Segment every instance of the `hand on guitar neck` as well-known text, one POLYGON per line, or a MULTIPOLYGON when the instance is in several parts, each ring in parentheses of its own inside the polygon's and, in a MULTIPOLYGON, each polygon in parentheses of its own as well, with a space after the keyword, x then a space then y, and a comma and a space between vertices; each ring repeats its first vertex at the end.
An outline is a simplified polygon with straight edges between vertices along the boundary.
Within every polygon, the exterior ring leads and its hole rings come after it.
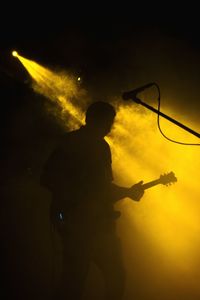
POLYGON ((157 179, 144 184, 143 185, 143 181, 141 181, 136 184, 135 184, 129 188, 128 193, 128 197, 129 197, 133 200, 138 201, 140 200, 144 193, 144 190, 159 184, 162 184, 167 186, 173 184, 171 183, 175 183, 177 180, 174 173, 172 172, 170 172, 170 173, 162 175, 157 179))

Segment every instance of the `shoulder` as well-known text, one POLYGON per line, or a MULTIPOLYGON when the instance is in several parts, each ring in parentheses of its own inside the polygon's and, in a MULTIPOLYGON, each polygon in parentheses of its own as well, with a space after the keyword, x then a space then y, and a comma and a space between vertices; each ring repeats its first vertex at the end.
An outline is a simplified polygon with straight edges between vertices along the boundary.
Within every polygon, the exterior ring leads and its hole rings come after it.
POLYGON ((57 143, 54 147, 54 148, 51 152, 50 157, 49 155, 50 160, 52 157, 58 156, 65 152, 69 148, 72 143, 76 134, 75 131, 70 131, 72 132, 67 132, 62 135, 57 143))
POLYGON ((78 136, 80 135, 79 132, 81 130, 73 130, 75 131, 70 131, 64 134, 60 142, 59 148, 60 147, 65 147, 68 145, 66 144, 71 144, 73 141, 77 140, 78 136))

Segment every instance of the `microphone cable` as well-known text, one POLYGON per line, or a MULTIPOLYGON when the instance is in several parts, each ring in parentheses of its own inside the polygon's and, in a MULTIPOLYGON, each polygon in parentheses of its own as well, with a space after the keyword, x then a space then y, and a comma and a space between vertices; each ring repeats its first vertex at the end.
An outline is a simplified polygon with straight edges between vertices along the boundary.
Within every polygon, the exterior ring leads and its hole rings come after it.
POLYGON ((163 136, 165 138, 169 141, 175 143, 183 145, 194 146, 200 146, 200 144, 196 143, 187 143, 174 140, 166 136, 163 132, 160 125, 160 112, 161 100, 160 102, 161 95, 159 85, 156 83, 153 84, 157 87, 158 93, 158 110, 157 108, 158 112, 157 119, 157 124, 160 132, 163 136))

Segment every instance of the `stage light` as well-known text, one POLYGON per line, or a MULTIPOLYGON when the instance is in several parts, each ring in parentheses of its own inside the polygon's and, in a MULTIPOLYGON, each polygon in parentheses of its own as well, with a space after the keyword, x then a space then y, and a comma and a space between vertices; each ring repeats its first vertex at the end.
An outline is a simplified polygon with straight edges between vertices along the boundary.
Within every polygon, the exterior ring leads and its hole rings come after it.
POLYGON ((15 57, 19 56, 18 55, 17 51, 12 51, 12 55, 15 57))

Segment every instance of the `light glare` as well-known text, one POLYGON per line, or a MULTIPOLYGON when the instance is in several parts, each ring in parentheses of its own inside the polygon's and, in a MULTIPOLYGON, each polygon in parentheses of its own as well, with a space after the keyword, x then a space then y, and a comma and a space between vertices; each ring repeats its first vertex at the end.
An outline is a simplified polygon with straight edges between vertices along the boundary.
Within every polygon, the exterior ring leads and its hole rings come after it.
POLYGON ((17 51, 12 51, 12 55, 15 57, 19 56, 18 55, 17 51))

